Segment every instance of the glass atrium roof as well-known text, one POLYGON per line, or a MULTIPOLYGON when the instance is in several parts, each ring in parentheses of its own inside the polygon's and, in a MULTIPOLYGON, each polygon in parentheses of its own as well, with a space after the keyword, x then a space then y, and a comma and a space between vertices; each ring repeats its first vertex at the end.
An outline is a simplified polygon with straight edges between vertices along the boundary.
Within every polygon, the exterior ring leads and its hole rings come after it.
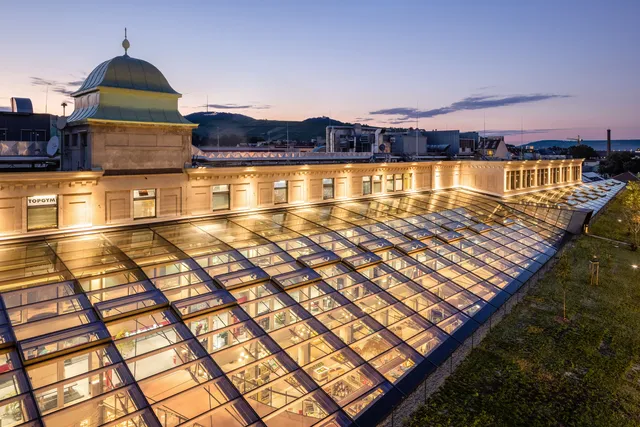
POLYGON ((567 209, 574 208, 583 208, 593 210, 594 214, 607 204, 609 200, 617 194, 625 185, 625 183, 612 179, 588 183, 582 183, 577 185, 548 190, 539 191, 522 195, 514 196, 505 200, 526 203, 544 204, 567 209))
POLYGON ((0 425, 96 426, 312 426, 373 425, 421 382, 537 271, 555 252, 566 231, 485 197, 456 190, 285 209, 264 213, 132 227, 118 230, 0 245, 0 375, 0 425))

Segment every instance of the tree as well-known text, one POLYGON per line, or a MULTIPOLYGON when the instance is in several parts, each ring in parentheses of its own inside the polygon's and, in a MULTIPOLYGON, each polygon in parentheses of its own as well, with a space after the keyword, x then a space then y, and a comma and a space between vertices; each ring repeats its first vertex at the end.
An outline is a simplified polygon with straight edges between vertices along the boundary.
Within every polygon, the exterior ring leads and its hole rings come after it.
POLYGON ((622 203, 624 208, 623 213, 632 237, 632 250, 636 250, 640 244, 640 183, 631 181, 627 185, 627 186, 622 203))
POLYGON ((598 156, 597 152, 590 146, 582 144, 583 145, 577 145, 569 147, 568 152, 573 158, 582 158, 586 159, 593 158, 597 158, 598 156))
POLYGON ((636 157, 629 161, 624 163, 623 166, 624 171, 628 171, 633 173, 636 174, 640 173, 640 158, 636 157))
POLYGON ((605 174, 614 175, 620 174, 626 171, 624 167, 626 163, 631 162, 634 156, 631 152, 613 152, 607 156, 605 160, 600 163, 600 172, 605 174))
POLYGON ((566 314, 566 297, 568 289, 569 282, 571 278, 572 272, 572 267, 567 255, 564 252, 559 258, 557 263, 555 267, 555 275, 558 282, 561 285, 563 294, 563 320, 566 321, 568 320, 566 314))

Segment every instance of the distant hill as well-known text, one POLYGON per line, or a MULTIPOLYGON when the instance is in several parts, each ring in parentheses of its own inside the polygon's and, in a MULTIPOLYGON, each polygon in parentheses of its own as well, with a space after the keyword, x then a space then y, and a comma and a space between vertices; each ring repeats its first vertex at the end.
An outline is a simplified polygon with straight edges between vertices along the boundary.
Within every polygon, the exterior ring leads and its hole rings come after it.
POLYGON ((341 125, 345 123, 326 117, 311 118, 301 121, 262 120, 239 114, 218 112, 198 112, 185 116, 190 121, 200 125, 194 132, 193 144, 198 145, 216 145, 219 134, 221 146, 234 146, 240 143, 258 140, 287 140, 287 125, 290 141, 309 141, 320 136, 324 137, 326 133, 326 126, 333 125, 341 125))
MULTIPOLYGON (((533 146, 537 149, 549 148, 555 146, 563 148, 567 148, 576 145, 576 141, 556 140, 542 140, 524 144, 527 146, 533 146)), ((632 140, 611 140, 612 150, 617 151, 625 151, 634 150, 640 148, 640 140, 636 139, 632 140)), ((582 144, 590 146, 597 151, 606 151, 606 140, 589 140, 587 141, 583 141, 582 144)))

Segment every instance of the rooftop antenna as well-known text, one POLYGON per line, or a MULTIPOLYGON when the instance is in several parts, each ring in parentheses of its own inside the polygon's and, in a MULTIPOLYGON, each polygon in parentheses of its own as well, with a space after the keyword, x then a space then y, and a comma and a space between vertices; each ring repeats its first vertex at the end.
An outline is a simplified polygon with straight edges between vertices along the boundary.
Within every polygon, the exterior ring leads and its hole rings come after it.
POLYGON ((208 97, 208 93, 206 96, 206 111, 208 114, 209 110, 209 106, 208 97))
POLYGON ((290 150, 289 143, 289 124, 287 120, 286 127, 287 143, 286 148, 288 152, 290 150))
POLYGON ((419 116, 418 105, 418 101, 416 101, 416 141, 415 145, 416 153, 416 158, 418 155, 418 149, 419 125, 419 116))
POLYGON ((523 137, 523 119, 521 115, 521 150, 521 156, 523 160, 524 158, 524 154, 523 137))
POLYGON ((46 87, 45 104, 45 115, 48 111, 48 95, 49 85, 48 83, 46 87))
POLYGON ((485 140, 486 138, 486 112, 483 112, 483 124, 484 129, 483 131, 485 140))
POLYGON ((125 26, 125 37, 122 43, 122 47, 123 47, 125 51, 124 56, 128 56, 128 54, 127 52, 130 47, 130 43, 127 38, 127 29, 125 26))

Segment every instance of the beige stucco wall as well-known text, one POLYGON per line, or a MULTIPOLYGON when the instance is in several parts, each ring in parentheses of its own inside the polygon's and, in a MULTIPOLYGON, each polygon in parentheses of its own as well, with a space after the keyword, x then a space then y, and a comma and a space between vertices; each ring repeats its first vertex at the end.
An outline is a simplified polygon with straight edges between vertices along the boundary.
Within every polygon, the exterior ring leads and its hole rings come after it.
POLYGON ((567 182, 563 182, 562 175, 562 167, 570 167, 569 179, 569 183, 582 182, 582 165, 583 159, 560 159, 558 160, 534 160, 514 161, 504 162, 504 178, 500 185, 502 185, 502 191, 500 194, 505 197, 532 192, 563 187, 567 185, 567 182), (527 170, 533 170, 534 175, 535 185, 529 188, 507 189, 506 182, 506 176, 508 171, 515 171, 517 170, 523 172, 527 170), (546 169, 550 171, 554 168, 561 168, 561 175, 560 182, 553 184, 541 184, 537 182, 537 171, 541 169, 546 169), (573 167, 579 168, 574 174, 573 167))
MULTIPOLYGON (((64 230, 142 223, 208 215, 213 215, 211 190, 213 185, 228 184, 230 188, 232 212, 275 207, 273 183, 280 180, 288 180, 288 204, 279 206, 303 205, 322 201, 322 178, 333 178, 335 200, 362 197, 362 177, 382 175, 382 191, 371 196, 386 195, 386 176, 397 174, 411 174, 411 188, 406 192, 455 188, 464 188, 484 193, 505 196, 535 190, 535 188, 507 191, 504 182, 507 171, 519 169, 534 169, 554 167, 558 165, 580 166, 581 160, 561 161, 513 161, 509 162, 465 161, 374 164, 284 165, 278 166, 232 167, 185 169, 182 173, 121 175, 105 176, 104 172, 44 172, 0 174, 0 239, 25 234, 39 234, 35 232, 27 232, 27 197, 41 195, 58 195, 59 229, 64 230), (156 218, 133 221, 133 193, 134 189, 156 189, 156 218)), ((576 183, 572 181, 542 187, 549 188, 576 183)))
POLYGON ((183 126, 131 126, 101 124, 92 124, 89 128, 89 141, 91 148, 92 167, 104 170, 174 169, 182 169, 191 159, 191 127, 183 126))

